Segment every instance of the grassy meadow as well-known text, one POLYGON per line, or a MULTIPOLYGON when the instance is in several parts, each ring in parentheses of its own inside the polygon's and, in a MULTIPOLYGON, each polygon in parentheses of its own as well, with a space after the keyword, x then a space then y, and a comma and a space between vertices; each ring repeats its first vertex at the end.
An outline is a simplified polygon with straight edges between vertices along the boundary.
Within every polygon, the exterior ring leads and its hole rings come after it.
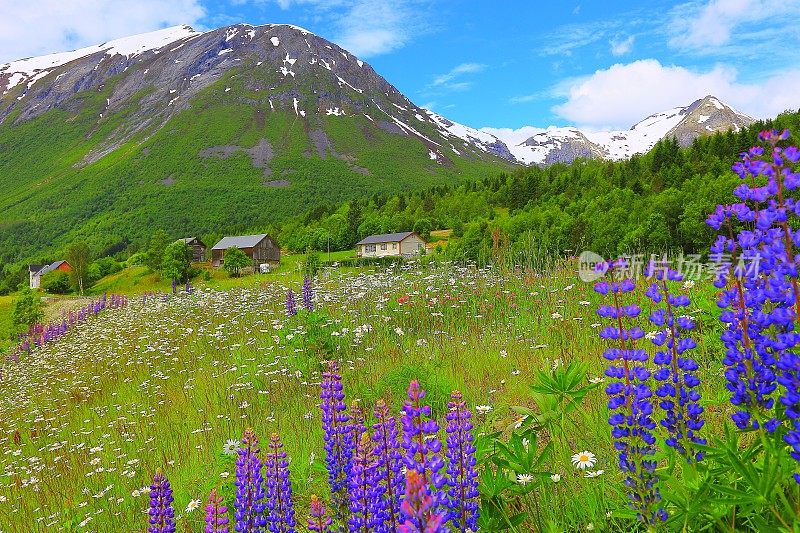
MULTIPOLYGON (((489 458, 500 453, 490 436, 509 439, 534 416, 544 423, 527 442, 537 461, 503 471, 503 495, 512 511, 527 513, 510 531, 632 531, 638 528, 629 511, 608 426, 598 319, 599 296, 575 275, 576 264, 565 264, 543 275, 448 265, 422 267, 414 263, 383 272, 372 269, 324 269, 314 281, 316 310, 287 318, 283 307, 288 287, 299 293, 302 276, 291 258, 273 273, 199 283, 193 295, 136 297, 137 288, 160 288, 144 272, 128 270, 104 280, 96 289, 131 294, 127 307, 107 311, 77 326, 64 337, 19 360, 0 364, 0 435, 6 437, 0 459, 0 530, 4 533, 50 531, 143 531, 147 525, 148 487, 155 469, 162 468, 174 488, 178 531, 203 531, 202 510, 191 510, 192 500, 203 501, 215 486, 231 506, 234 497, 235 453, 228 455, 246 427, 253 427, 263 442, 278 431, 288 452, 299 523, 306 515, 311 494, 329 499, 319 407, 319 386, 323 360, 339 360, 347 402, 358 401, 370 414, 376 400, 383 397, 397 414, 410 379, 420 379, 436 419, 444 419, 451 390, 460 390, 475 413, 478 457, 489 458), (531 388, 576 367, 586 394, 571 410, 558 410, 563 399, 531 388), (571 465, 571 455, 586 450, 597 456, 591 477, 571 465)), ((731 408, 725 388, 713 285, 705 281, 681 289, 693 299, 688 312, 697 325, 695 333, 707 434, 720 434, 731 408)), ((641 286, 635 294, 647 315, 649 303, 641 286)), ((481 460, 483 494, 490 462, 481 460)))

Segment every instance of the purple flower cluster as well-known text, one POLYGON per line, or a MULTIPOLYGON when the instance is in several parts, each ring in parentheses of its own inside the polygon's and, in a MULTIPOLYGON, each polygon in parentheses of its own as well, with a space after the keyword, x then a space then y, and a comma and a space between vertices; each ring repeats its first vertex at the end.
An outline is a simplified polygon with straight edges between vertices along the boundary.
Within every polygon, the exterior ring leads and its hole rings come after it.
POLYGON ((701 397, 697 388, 701 381, 696 374, 699 365, 687 353, 696 347, 696 342, 688 335, 695 326, 691 317, 675 315, 679 310, 691 304, 688 295, 670 293, 668 282, 683 282, 683 276, 670 268, 657 268, 651 263, 648 274, 653 280, 645 294, 657 307, 649 316, 649 321, 660 329, 651 340, 657 348, 653 361, 659 368, 653 375, 654 379, 662 383, 654 390, 660 400, 659 404, 665 415, 660 424, 669 432, 665 443, 675 449, 690 462, 700 461, 704 455, 692 445, 706 443, 705 439, 699 436, 698 431, 705 425, 702 417, 703 409, 699 404, 701 397))
MULTIPOLYGON (((625 484, 628 490, 629 504, 643 523, 652 524, 667 517, 665 511, 657 506, 661 498, 657 485, 658 478, 655 473, 656 461, 652 458, 656 450, 656 439, 652 431, 657 427, 653 417, 653 392, 649 384, 651 374, 646 365, 649 359, 647 352, 635 345, 644 335, 644 331, 638 326, 626 327, 626 323, 639 316, 641 309, 638 305, 624 302, 625 296, 635 290, 635 282, 630 279, 596 282, 594 289, 597 293, 611 297, 611 304, 599 306, 597 312, 600 316, 610 320, 614 324, 601 330, 600 336, 611 343, 602 355, 610 362, 604 374, 613 380, 605 389, 609 397, 608 406, 612 413, 609 418, 621 469, 626 475, 625 484)), ((620 261, 608 265, 608 271, 611 277, 626 265, 620 261)))
POLYGON ((277 433, 272 433, 270 440, 265 464, 266 474, 266 501, 268 529, 271 533, 290 533, 295 531, 295 524, 291 485, 289 479, 287 455, 282 449, 283 445, 277 433))
POLYGON ((305 309, 310 312, 314 312, 314 293, 312 283, 310 277, 305 277, 302 288, 302 292, 303 304, 305 309))
POLYGON ((449 514, 453 529, 461 532, 472 531, 477 531, 478 505, 478 475, 475 469, 476 462, 475 455, 476 449, 473 442, 471 415, 459 391, 453 391, 448 407, 449 411, 446 416, 448 423, 446 428, 447 438, 447 474, 451 482, 447 491, 449 514))
POLYGON ((107 309, 115 309, 127 305, 127 297, 115 294, 109 295, 103 294, 103 296, 75 311, 63 314, 60 320, 45 325, 39 324, 31 325, 28 331, 19 336, 19 345, 11 352, 10 359, 17 360, 22 353, 29 354, 36 348, 41 347, 62 337, 74 326, 85 321, 89 318, 98 314, 107 309))
POLYGON ((248 428, 244 432, 236 463, 236 479, 235 484, 237 488, 234 506, 236 523, 235 530, 240 533, 262 533, 267 522, 264 512, 266 505, 264 501, 265 495, 262 474, 262 464, 259 456, 258 440, 252 429, 248 428))
POLYGON ((148 533, 175 533, 176 527, 174 518, 173 499, 172 489, 169 482, 160 470, 154 475, 150 490, 149 524, 148 533))
POLYGON ((310 508, 308 522, 308 530, 320 533, 325 533, 328 531, 328 527, 332 524, 332 519, 328 517, 324 506, 316 495, 311 495, 310 508))
POLYGON ((211 490, 205 510, 206 511, 205 518, 206 525, 204 529, 204 533, 229 533, 228 525, 229 521, 227 515, 228 508, 224 505, 224 501, 215 488, 211 490))
POLYGON ((407 471, 405 495, 401 507, 401 511, 405 521, 397 529, 397 533, 432 533, 443 531, 443 526, 447 515, 435 512, 436 506, 425 481, 424 476, 415 470, 407 471))
POLYGON ((352 456, 352 445, 350 441, 349 426, 349 417, 346 411, 343 389, 337 363, 332 360, 329 364, 329 370, 323 374, 320 393, 324 444, 326 455, 326 463, 329 475, 329 482, 335 506, 340 507, 346 502, 345 494, 352 456))
POLYGON ((286 301, 285 308, 286 306, 286 313, 287 317, 294 317, 297 313, 297 308, 296 299, 294 291, 290 288, 287 292, 286 301))
MULTIPOLYGON (((793 197, 800 183, 800 173, 794 170, 800 159, 800 150, 794 146, 778 146, 789 138, 789 130, 760 132, 759 140, 763 145, 750 148, 731 169, 743 180, 733 191, 739 203, 717 207, 706 222, 720 233, 711 249, 712 255, 730 254, 732 261, 721 266, 715 285, 722 290, 718 302, 726 328, 721 338, 726 348, 725 358, 727 386, 736 409, 732 419, 740 429, 759 429, 770 435, 780 435, 791 448, 791 457, 800 462, 800 357, 796 349, 800 341, 800 335, 795 326, 800 317, 800 292, 798 285, 800 230, 796 229, 800 205, 793 197)), ((800 473, 795 472, 795 478, 800 484, 800 473)))
MULTIPOLYGON (((401 447, 397 422, 383 399, 377 402, 374 410, 375 422, 368 427, 365 411, 355 402, 347 413, 337 363, 331 362, 323 377, 321 392, 326 458, 337 524, 318 497, 312 495, 307 523, 308 530, 323 533, 346 530, 353 532, 374 533, 410 532, 441 533, 448 531, 446 524, 452 522, 454 531, 477 531, 478 509, 477 475, 470 412, 458 390, 452 393, 447 420, 446 476, 438 473, 444 466, 438 425, 431 417, 431 407, 421 403, 426 394, 416 379, 410 384, 402 422, 404 443, 401 447), (403 468, 414 464, 404 473, 403 468)), ((234 504, 235 532, 240 533, 294 533, 296 529, 288 460, 278 434, 272 434, 262 467, 257 436, 249 427, 244 433, 236 462, 236 494, 234 504)), ((151 490, 150 533, 174 533, 175 527, 171 488, 162 474, 157 473, 151 490)), ((205 512, 205 533, 228 533, 228 510, 217 491, 212 489, 205 512)))
POLYGON ((436 489, 441 489, 445 483, 445 478, 440 472, 444 464, 440 455, 442 448, 441 442, 438 438, 439 426, 435 419, 431 418, 431 406, 422 404, 422 400, 426 394, 417 380, 413 380, 408 387, 408 398, 405 402, 402 410, 401 425, 403 430, 402 445, 405 451, 404 458, 405 465, 408 470, 416 470, 427 483, 431 483, 436 489))

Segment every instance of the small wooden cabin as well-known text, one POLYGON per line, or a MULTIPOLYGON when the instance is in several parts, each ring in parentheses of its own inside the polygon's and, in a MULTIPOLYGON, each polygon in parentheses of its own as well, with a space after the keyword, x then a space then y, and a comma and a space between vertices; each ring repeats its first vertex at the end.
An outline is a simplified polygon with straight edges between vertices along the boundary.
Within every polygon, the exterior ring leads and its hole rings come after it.
POLYGON ((206 253, 207 247, 199 238, 195 237, 186 237, 188 238, 179 239, 179 242, 184 242, 192 251, 192 262, 202 262, 206 260, 206 253))
POLYGON ((356 244, 357 254, 358 257, 384 257, 388 256, 409 257, 419 255, 425 247, 425 242, 417 233, 413 232, 406 232, 376 235, 371 235, 360 241, 356 244))
POLYGON ((267 234, 256 234, 258 235, 238 236, 229 236, 225 237, 212 247, 212 266, 217 267, 221 266, 224 262, 224 256, 225 250, 232 248, 238 248, 243 251, 246 255, 252 259, 255 268, 263 264, 275 264, 280 263, 280 250, 277 244, 273 238, 267 234))

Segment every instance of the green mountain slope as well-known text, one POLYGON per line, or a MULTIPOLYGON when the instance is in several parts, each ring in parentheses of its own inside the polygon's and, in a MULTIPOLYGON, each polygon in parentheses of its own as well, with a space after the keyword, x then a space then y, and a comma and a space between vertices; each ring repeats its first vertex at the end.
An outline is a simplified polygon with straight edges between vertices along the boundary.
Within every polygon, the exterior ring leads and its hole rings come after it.
POLYGON ((447 136, 433 121, 366 65, 322 39, 292 27, 259 27, 247 40, 223 28, 187 40, 176 49, 128 57, 95 55, 55 68, 31 86, 18 85, 0 99, 0 262, 18 262, 52 255, 75 239, 86 240, 97 253, 118 250, 163 228, 174 236, 265 229, 323 202, 333 203, 377 193, 396 193, 496 174, 511 165, 488 151, 447 136), (335 53, 348 59, 341 65, 331 57, 335 53))

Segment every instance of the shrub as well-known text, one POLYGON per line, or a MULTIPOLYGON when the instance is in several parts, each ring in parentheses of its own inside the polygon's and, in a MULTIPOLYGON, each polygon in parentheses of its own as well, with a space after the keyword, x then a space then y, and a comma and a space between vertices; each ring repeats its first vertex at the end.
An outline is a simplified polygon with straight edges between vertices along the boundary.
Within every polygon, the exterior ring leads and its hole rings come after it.
POLYGON ((27 328, 41 321, 44 317, 41 300, 35 291, 25 288, 20 294, 14 302, 12 313, 12 322, 14 326, 27 328))
POLYGON ((71 287, 70 278, 69 274, 66 272, 58 270, 49 272, 42 277, 41 284, 42 287, 46 292, 56 294, 65 294, 69 292, 71 287))

